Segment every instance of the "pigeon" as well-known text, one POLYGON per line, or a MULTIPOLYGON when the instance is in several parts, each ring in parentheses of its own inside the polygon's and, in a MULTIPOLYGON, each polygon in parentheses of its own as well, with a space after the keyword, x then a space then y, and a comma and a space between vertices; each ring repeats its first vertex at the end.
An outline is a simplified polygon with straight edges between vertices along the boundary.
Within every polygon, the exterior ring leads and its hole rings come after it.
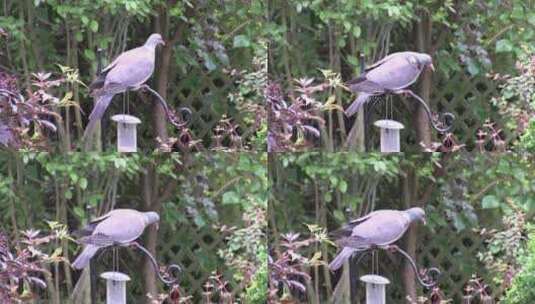
POLYGON ((369 97, 389 93, 399 92, 413 84, 418 78, 424 68, 429 68, 434 71, 434 67, 432 63, 432 59, 430 55, 424 53, 410 52, 397 52, 386 57, 369 67, 365 69, 364 73, 357 78, 346 83, 352 92, 357 92, 360 94, 345 111, 347 117, 354 115, 365 102, 368 101, 369 97))
POLYGON ((90 260, 96 253, 99 249, 116 245, 124 245, 134 241, 141 236, 146 226, 159 222, 159 215, 155 212, 141 212, 131 209, 116 209, 92 221, 85 229, 85 231, 91 231, 90 235, 80 239, 80 242, 86 244, 82 252, 71 265, 76 269, 83 269, 88 265, 90 260))
POLYGON ((366 250, 374 246, 384 246, 392 244, 401 238, 407 230, 412 222, 420 221, 425 224, 425 212, 422 208, 416 207, 401 211, 399 210, 381 210, 375 211, 363 217, 354 220, 342 228, 339 234, 346 235, 342 242, 349 246, 345 246, 329 265, 330 270, 334 271, 340 268, 346 260, 348 260, 355 252, 366 250))
POLYGON ((151 34, 144 45, 127 51, 119 55, 114 61, 101 71, 97 78, 90 86, 90 88, 97 99, 97 101, 89 117, 89 122, 84 132, 84 139, 91 135, 95 126, 96 122, 100 120, 115 94, 138 88, 146 82, 151 76, 155 67, 155 50, 158 45, 166 45, 160 34, 151 34))

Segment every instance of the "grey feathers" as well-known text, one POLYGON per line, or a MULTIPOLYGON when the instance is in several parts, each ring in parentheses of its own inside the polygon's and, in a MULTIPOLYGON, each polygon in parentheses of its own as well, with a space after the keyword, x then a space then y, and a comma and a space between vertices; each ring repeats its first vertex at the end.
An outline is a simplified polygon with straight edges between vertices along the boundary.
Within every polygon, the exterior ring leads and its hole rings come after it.
POLYGON ((346 260, 357 251, 367 249, 373 246, 383 246, 392 244, 402 237, 412 222, 419 221, 425 222, 425 213, 423 209, 419 208, 412 208, 403 211, 395 210, 381 210, 375 211, 361 218, 352 221, 342 228, 339 234, 343 236, 339 244, 344 247, 337 257, 333 260, 329 266, 330 270, 335 270, 341 267, 344 261, 346 260))
POLYGON ((155 64, 155 48, 159 45, 164 43, 162 37, 158 34, 152 34, 147 40, 144 45, 130 50, 119 55, 112 63, 102 70, 101 74, 97 78, 90 87, 97 98, 96 104, 89 118, 89 122, 84 132, 84 138, 90 136, 97 121, 101 119, 112 98, 116 94, 124 92, 129 89, 133 89, 137 88, 146 82, 151 76, 154 70, 155 64))
POLYGON ((400 52, 389 55, 366 69, 364 73, 357 78, 346 83, 346 84, 352 91, 364 96, 355 100, 345 112, 347 116, 354 115, 367 100, 370 95, 379 95, 404 89, 410 86, 416 81, 423 70, 427 67, 433 69, 431 56, 425 53, 409 52, 400 52))
POLYGON ((80 239, 80 241, 86 245, 82 252, 72 264, 74 268, 79 269, 86 267, 91 257, 101 248, 114 245, 128 244, 141 236, 146 226, 158 222, 159 218, 158 214, 154 212, 141 212, 131 209, 116 209, 103 216, 96 219, 87 226, 91 234, 80 239))

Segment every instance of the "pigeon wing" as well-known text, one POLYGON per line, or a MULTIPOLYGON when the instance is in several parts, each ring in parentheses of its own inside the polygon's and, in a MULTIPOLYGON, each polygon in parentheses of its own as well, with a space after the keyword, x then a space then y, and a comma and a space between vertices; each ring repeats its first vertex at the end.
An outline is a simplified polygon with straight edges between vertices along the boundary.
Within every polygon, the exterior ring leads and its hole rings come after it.
POLYGON ((382 87, 389 90, 398 90, 406 88, 415 82, 418 78, 423 68, 414 63, 412 59, 414 55, 408 54, 404 56, 395 56, 376 68, 369 71, 366 75, 367 80, 378 84, 382 87))
POLYGON ((136 240, 143 233, 145 226, 145 222, 143 214, 135 210, 124 209, 114 210, 113 214, 98 224, 95 229, 93 235, 100 234, 110 237, 114 241, 118 243, 127 243, 136 240))
POLYGON ((362 240, 360 245, 364 246, 377 245, 387 245, 395 242, 403 236, 410 224, 409 219, 403 211, 391 210, 382 210, 377 212, 367 220, 354 227, 350 237, 362 240))
POLYGON ((341 238, 351 236, 354 227, 359 224, 367 220, 372 217, 378 213, 382 212, 383 210, 379 211, 374 211, 356 219, 354 219, 349 222, 340 228, 336 230, 331 232, 331 235, 336 238, 341 238))
POLYGON ((154 64, 155 60, 153 51, 145 47, 140 47, 124 53, 118 58, 116 63, 109 71, 106 78, 103 90, 107 93, 115 93, 118 91, 124 90, 130 87, 136 87, 142 84, 148 80, 154 71, 154 64))

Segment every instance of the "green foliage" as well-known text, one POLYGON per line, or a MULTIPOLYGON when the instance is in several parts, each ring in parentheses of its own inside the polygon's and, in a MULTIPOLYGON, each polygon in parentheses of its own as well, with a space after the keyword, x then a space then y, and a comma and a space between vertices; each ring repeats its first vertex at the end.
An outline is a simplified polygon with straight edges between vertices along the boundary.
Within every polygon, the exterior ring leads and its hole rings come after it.
MULTIPOLYGON (((180 255, 179 250, 183 246, 191 249, 196 255, 201 276, 192 280, 204 280, 198 283, 182 279, 181 286, 202 286, 211 272, 223 272, 231 287, 240 286, 247 287, 252 278, 257 269, 265 260, 266 249, 265 236, 266 225, 265 216, 267 201, 267 155, 250 153, 224 153, 164 154, 74 153, 66 154, 20 152, 16 153, 0 153, 0 206, 4 211, 1 220, 6 231, 32 229, 48 229, 44 219, 69 225, 69 232, 82 227, 91 215, 113 205, 117 208, 145 209, 147 178, 158 181, 157 192, 153 194, 161 200, 161 231, 167 236, 158 238, 158 248, 168 247, 170 240, 182 242, 166 251, 159 252, 159 260, 172 259, 173 263, 182 263, 174 258, 180 255), (216 237, 218 247, 207 250, 196 243, 201 241, 189 235, 175 236, 180 231, 216 231, 218 226, 225 237, 216 237), (93 207, 93 213, 86 209, 88 205, 93 207)), ((136 276, 132 285, 132 297, 139 297, 140 278, 136 276)), ((64 244, 62 251, 69 250, 69 257, 75 256, 74 244, 64 244)), ((65 286, 61 282, 61 299, 67 298, 65 286)), ((187 293, 200 295, 201 291, 192 287, 187 293)), ((44 290, 41 299, 47 299, 44 290)), ((259 275, 253 280, 262 280, 259 275)))
POLYGON ((251 209, 243 215, 243 220, 245 227, 232 231, 230 235, 226 238, 228 247, 218 250, 218 254, 224 259, 226 264, 237 270, 234 274, 234 280, 246 283, 248 287, 245 293, 245 298, 252 302, 246 303, 264 303, 267 295, 267 246, 265 232, 267 228, 266 221, 266 210, 261 208, 251 209))
POLYGON ((246 303, 257 304, 262 304, 266 303, 266 296, 268 292, 268 265, 267 261, 268 259, 267 250, 258 253, 258 258, 262 261, 259 267, 254 275, 250 284, 247 288, 244 297, 246 303))
POLYGON ((522 135, 521 134, 520 139, 516 146, 522 151, 524 152, 531 153, 529 154, 535 153, 535 119, 531 118, 527 127, 524 131, 522 135))
POLYGON ((498 285, 505 286, 509 283, 511 275, 519 271, 522 266, 522 261, 518 259, 525 255, 525 236, 530 234, 533 229, 526 222, 525 214, 516 209, 515 212, 502 218, 503 224, 503 228, 499 230, 481 231, 481 237, 487 237, 485 249, 481 250, 477 255, 479 260, 483 262, 486 268, 490 270, 493 275, 492 279, 494 284, 498 285))
POLYGON ((535 286, 535 234, 531 232, 525 255, 519 257, 519 259, 522 269, 514 278, 511 286, 507 291, 500 303, 507 304, 518 304, 531 303, 535 301, 535 289, 532 287, 535 286))

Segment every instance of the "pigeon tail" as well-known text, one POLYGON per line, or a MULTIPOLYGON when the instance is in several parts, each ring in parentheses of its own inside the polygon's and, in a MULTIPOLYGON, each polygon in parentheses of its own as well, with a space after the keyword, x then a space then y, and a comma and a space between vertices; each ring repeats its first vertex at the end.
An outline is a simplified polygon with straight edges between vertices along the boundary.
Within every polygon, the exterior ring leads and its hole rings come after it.
POLYGON ((92 245, 87 245, 84 249, 72 264, 72 266, 76 269, 82 269, 86 267, 89 263, 91 258, 96 254, 100 247, 92 245))
POLYGON ((99 96, 97 101, 89 117, 89 122, 84 132, 84 138, 88 138, 92 133, 96 123, 101 119, 105 111, 109 105, 114 95, 112 94, 105 94, 100 96, 99 96))
POLYGON ((357 249, 345 247, 334 259, 329 265, 329 269, 332 271, 335 271, 342 267, 343 263, 349 259, 352 255, 358 251, 357 249))
POLYGON ((360 93, 359 95, 353 102, 345 111, 345 115, 348 117, 349 117, 355 114, 360 108, 368 99, 368 98, 373 95, 366 93, 360 93))

